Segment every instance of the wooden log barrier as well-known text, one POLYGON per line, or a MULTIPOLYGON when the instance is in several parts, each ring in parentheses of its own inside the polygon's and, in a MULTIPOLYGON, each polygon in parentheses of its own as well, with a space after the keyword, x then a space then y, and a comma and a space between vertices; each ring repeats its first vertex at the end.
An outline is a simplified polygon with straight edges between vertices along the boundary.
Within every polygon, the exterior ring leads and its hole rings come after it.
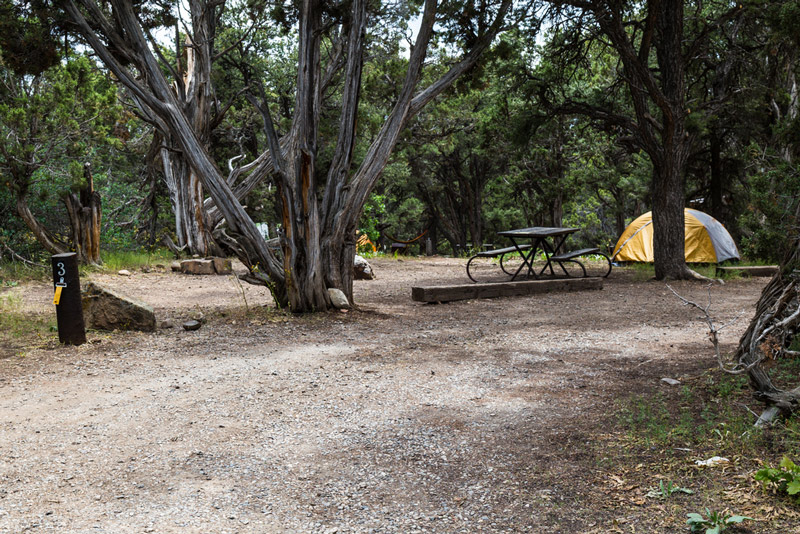
POLYGON ((717 274, 720 275, 727 273, 737 274, 741 276, 762 277, 771 277, 778 273, 778 265, 765 265, 763 266, 721 266, 716 269, 717 274))
POLYGON ((597 277, 561 279, 549 280, 538 280, 498 283, 484 283, 442 286, 412 287, 412 300, 419 302, 445 302, 449 301, 512 296, 520 296, 557 291, 561 292, 591 290, 600 290, 603 286, 603 278, 597 277))
POLYGON ((80 345, 86 342, 86 338, 80 287, 77 257, 77 253, 65 253, 52 256, 52 263, 54 282, 54 303, 56 307, 59 341, 63 344, 80 345))

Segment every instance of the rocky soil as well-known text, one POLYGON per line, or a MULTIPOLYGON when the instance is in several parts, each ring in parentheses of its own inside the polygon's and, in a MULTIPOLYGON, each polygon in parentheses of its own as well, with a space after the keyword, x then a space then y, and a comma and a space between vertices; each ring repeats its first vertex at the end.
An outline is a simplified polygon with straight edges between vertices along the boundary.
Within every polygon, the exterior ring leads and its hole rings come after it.
MULTIPOLYGON (((262 288, 238 284, 234 277, 136 272, 131 276, 97 275, 92 278, 155 307, 158 318, 178 325, 151 334, 89 331, 89 344, 66 348, 49 338, 28 349, 0 352, 0 533, 214 533, 611 532, 621 522, 635 523, 647 511, 604 508, 602 495, 589 481, 602 475, 602 461, 592 444, 616 424, 611 414, 617 399, 645 388, 670 388, 660 378, 680 378, 715 365, 704 325, 660 282, 638 279, 635 271, 615 270, 600 291, 430 304, 411 302, 411 285, 467 282, 463 260, 440 258, 372 261, 377 280, 355 282, 359 310, 300 316, 273 311, 268 293, 262 288), (182 320, 200 315, 206 323, 196 332, 179 329, 182 320)), ((766 278, 714 285, 712 315, 722 323, 743 316, 723 334, 724 349, 732 349, 746 325, 766 278)), ((14 287, 28 313, 52 314, 51 289, 46 283, 14 287)), ((680 281, 673 286, 680 294, 704 303, 708 294, 702 284, 680 281)))

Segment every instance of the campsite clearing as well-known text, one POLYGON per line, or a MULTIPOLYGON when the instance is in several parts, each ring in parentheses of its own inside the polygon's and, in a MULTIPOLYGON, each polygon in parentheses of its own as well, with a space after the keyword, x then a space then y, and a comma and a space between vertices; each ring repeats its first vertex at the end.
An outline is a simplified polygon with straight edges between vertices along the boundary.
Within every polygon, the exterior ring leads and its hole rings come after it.
MULTIPOLYGON (((410 286, 466 282, 464 259, 373 259, 377 280, 356 282, 357 311, 295 316, 273 311, 264 288, 238 285, 232 277, 147 273, 96 276, 102 282, 154 306, 160 320, 179 321, 202 313, 204 325, 194 333, 166 327, 153 334, 89 332, 89 344, 62 348, 52 337, 4 339, 0 361, 0 532, 108 533, 459 532, 645 533, 686 531, 687 512, 726 510, 756 518, 740 533, 788 532, 800 519, 788 503, 760 490, 751 475, 768 456, 748 454, 714 414, 726 408, 705 329, 662 283, 643 279, 636 269, 615 269, 599 291, 424 304, 411 301, 410 286), (711 423, 706 441, 668 433, 685 416, 694 433, 711 423), (663 499, 649 496, 660 480, 693 490, 663 499), (724 455, 732 462, 718 467, 697 467, 694 461, 724 455), (677 387, 664 383, 664 376, 681 381, 677 387)), ((732 351, 767 279, 750 277, 713 286, 711 314, 723 324, 742 314, 742 318, 723 333, 723 349, 732 351)), ((20 304, 12 312, 30 319, 52 313, 52 285, 37 282, 0 290, 20 304)), ((759 410, 740 386, 726 389, 737 417, 751 418, 746 409, 759 410)), ((677 281, 672 287, 690 299, 705 301, 705 285, 677 281)), ((779 459, 782 444, 774 440, 771 454, 779 459)))

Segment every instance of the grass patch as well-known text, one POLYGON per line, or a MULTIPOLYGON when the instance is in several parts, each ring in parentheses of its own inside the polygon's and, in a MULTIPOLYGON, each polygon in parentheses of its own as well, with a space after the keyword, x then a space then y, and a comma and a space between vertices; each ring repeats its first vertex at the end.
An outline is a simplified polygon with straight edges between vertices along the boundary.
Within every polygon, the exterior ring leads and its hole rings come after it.
MULTIPOLYGON (((721 455, 759 455, 780 444, 799 453, 800 448, 791 434, 770 436, 768 445, 763 435, 768 429, 754 428, 755 415, 762 407, 752 399, 746 377, 729 375, 714 371, 710 371, 673 392, 635 395, 618 402, 617 419, 630 441, 665 450, 678 448, 721 455)), ((787 423, 794 426, 794 420, 787 423)))
POLYGON ((38 281, 51 279, 52 275, 49 266, 45 267, 40 267, 27 265, 20 262, 0 262, 0 289, 10 287, 14 287, 23 282, 36 280, 38 281))
POLYGON ((22 297, 14 293, 0 294, 0 346, 10 349, 0 351, 0 357, 9 357, 24 349, 44 340, 49 340, 54 337, 57 330, 55 315, 48 317, 43 315, 25 313, 22 308, 22 297))
POLYGON ((634 274, 634 281, 640 282, 643 281, 651 280, 655 278, 655 272, 653 264, 647 263, 628 263, 627 266, 631 269, 634 274))
MULTIPOLYGON (((800 505, 785 495, 763 489, 755 477, 757 471, 766 465, 777 466, 785 457, 797 462, 800 458, 800 415, 780 421, 771 426, 755 428, 754 423, 763 406, 753 399, 746 377, 727 375, 715 369, 683 380, 683 385, 670 388, 659 387, 650 392, 633 394, 617 401, 614 417, 618 431, 595 445, 597 456, 606 460, 597 464, 603 471, 644 489, 640 497, 619 492, 620 502, 635 502, 651 511, 659 506, 657 498, 664 500, 663 482, 691 490, 691 494, 674 493, 670 498, 674 504, 660 510, 661 517, 658 521, 643 511, 642 521, 669 525, 668 531, 686 531, 686 515, 707 509, 732 515, 741 514, 759 519, 747 524, 748 532, 759 533, 788 532, 785 527, 800 518, 800 505), (709 459, 715 456, 727 458, 728 462, 716 467, 698 466, 695 461, 709 459)), ((800 361, 782 361, 773 370, 773 375, 783 373, 796 379, 800 370, 800 361)))
POLYGON ((103 263, 102 268, 107 271, 115 272, 124 269, 140 269, 146 267, 151 267, 157 264, 168 264, 173 260, 173 256, 169 251, 160 249, 153 252, 135 251, 109 251, 102 254, 103 263))
MULTIPOLYGON (((792 389, 798 385, 798 377, 800 377, 800 357, 785 357, 775 361, 770 373, 773 383, 778 387, 784 389, 792 389)), ((798 351, 799 340, 796 337, 789 350, 798 351)))

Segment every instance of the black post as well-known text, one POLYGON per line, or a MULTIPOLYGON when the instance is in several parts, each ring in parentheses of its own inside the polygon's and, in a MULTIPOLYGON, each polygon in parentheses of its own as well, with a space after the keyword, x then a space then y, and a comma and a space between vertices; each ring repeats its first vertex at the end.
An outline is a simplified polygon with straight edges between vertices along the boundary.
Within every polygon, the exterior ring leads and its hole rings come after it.
POLYGON ((83 315, 79 277, 77 258, 77 253, 65 253, 52 256, 55 296, 54 301, 56 305, 59 340, 62 344, 80 345, 86 342, 85 327, 83 315))

